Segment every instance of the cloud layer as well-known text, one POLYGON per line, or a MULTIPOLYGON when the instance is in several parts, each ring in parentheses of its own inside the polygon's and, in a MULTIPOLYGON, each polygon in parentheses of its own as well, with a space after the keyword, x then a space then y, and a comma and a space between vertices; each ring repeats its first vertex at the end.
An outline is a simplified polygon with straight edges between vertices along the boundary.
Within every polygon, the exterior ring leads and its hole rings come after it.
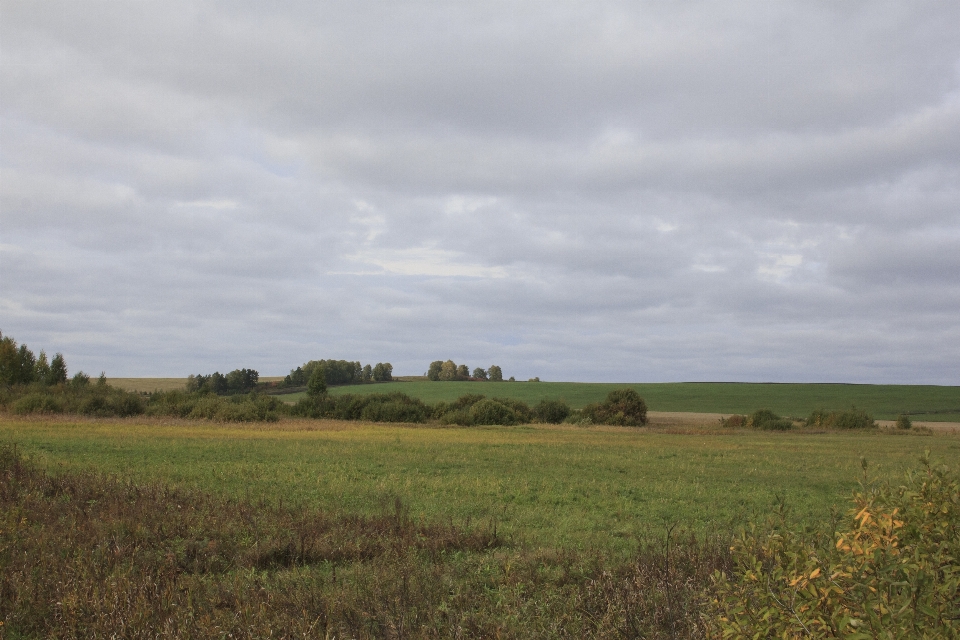
POLYGON ((62 350, 72 367, 116 376, 161 375, 250 367, 278 375, 308 359, 326 357, 392 362, 397 373, 419 374, 437 357, 484 367, 495 362, 517 378, 612 381, 725 380, 960 383, 960 30, 960 7, 938 3, 530 3, 285 3, 283 10, 260 3, 37 3, 4 1, 0 18, 0 330, 37 349, 62 350))

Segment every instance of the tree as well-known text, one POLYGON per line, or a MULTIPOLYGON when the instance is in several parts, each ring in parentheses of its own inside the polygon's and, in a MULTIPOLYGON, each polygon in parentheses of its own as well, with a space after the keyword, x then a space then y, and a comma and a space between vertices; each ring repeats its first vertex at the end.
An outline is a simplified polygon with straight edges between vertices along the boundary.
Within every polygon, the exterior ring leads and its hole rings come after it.
POLYGON ((259 380, 259 373, 255 370, 245 368, 243 369, 237 369, 232 371, 225 376, 226 386, 229 391, 242 392, 255 388, 259 380))
POLYGON ((496 365, 491 365, 488 370, 489 381, 499 382, 503 381, 502 371, 500 367, 496 365))
POLYGON ((298 366, 296 369, 290 371, 290 372, 285 378, 283 382, 283 386, 304 386, 307 382, 307 375, 304 371, 303 368, 298 366))
POLYGON ((365 382, 371 382, 373 379, 373 371, 371 366, 372 365, 368 364, 363 367, 362 372, 362 380, 365 382))
POLYGON ((488 380, 488 373, 483 369, 478 367, 473 370, 472 377, 477 379, 484 380, 488 380))
POLYGON ((47 384, 52 385, 61 384, 65 384, 68 378, 65 360, 62 354, 57 352, 51 362, 47 384))
POLYGON ((315 367, 307 383, 307 392, 309 396, 316 398, 326 394, 327 390, 326 379, 326 373, 323 366, 315 367))
POLYGON ((35 379, 42 384, 49 385, 53 383, 50 380, 51 368, 46 355, 45 351, 41 349, 40 353, 35 365, 35 379))
POLYGON ((438 379, 442 381, 451 381, 456 379, 457 373, 457 365, 452 360, 443 361, 438 379))
POLYGON ((373 369, 373 380, 379 382, 387 382, 392 381, 392 364, 388 363, 378 363, 373 369))
POLYGON ((468 367, 465 363, 457 367, 456 372, 456 378, 462 380, 467 380, 470 376, 470 372, 468 367))
POLYGON ((25 344, 22 344, 17 352, 17 364, 18 368, 16 384, 29 384, 35 380, 35 367, 36 361, 33 352, 29 350, 25 344))
POLYGON ((444 362, 439 360, 431 363, 428 370, 427 375, 428 379, 432 381, 439 381, 441 372, 444 362))
POLYGON ((9 385, 16 384, 19 374, 19 362, 16 342, 8 336, 3 336, 0 332, 0 384, 4 384, 9 385))

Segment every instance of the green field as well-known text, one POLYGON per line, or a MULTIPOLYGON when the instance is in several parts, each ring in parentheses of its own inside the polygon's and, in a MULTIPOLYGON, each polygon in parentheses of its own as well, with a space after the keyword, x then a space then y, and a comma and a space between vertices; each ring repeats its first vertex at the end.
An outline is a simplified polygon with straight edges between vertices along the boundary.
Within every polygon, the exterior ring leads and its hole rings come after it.
MULTIPOLYGON (((875 419, 892 420, 902 413, 909 414, 913 420, 960 422, 960 387, 952 386, 816 384, 696 383, 637 383, 513 382, 440 382, 418 381, 335 387, 329 390, 331 394, 354 393, 377 393, 400 391, 429 403, 454 400, 461 395, 471 393, 520 399, 532 405, 544 398, 564 399, 574 408, 602 400, 612 389, 626 387, 635 388, 646 401, 650 411, 713 413, 730 414, 735 413, 748 414, 760 408, 768 408, 784 416, 804 418, 816 409, 843 410, 854 406, 867 410, 875 419)), ((285 401, 293 402, 304 394, 283 395, 285 401)))
POLYGON ((501 530, 521 542, 543 547, 594 548, 616 553, 631 551, 637 537, 661 534, 672 522, 700 532, 731 529, 768 511, 779 495, 805 520, 824 521, 833 505, 844 503, 860 474, 860 455, 884 473, 895 474, 912 465, 926 448, 939 460, 955 460, 960 452, 960 438, 954 435, 891 435, 880 432, 809 434, 798 433, 716 432, 683 435, 625 428, 522 427, 436 428, 290 420, 273 426, 226 426, 207 423, 169 423, 133 420, 99 422, 0 419, 0 442, 11 442, 50 470, 91 467, 137 479, 157 479, 227 495, 293 503, 354 513, 374 513, 399 496, 417 517, 429 520, 480 521, 496 519, 501 530))

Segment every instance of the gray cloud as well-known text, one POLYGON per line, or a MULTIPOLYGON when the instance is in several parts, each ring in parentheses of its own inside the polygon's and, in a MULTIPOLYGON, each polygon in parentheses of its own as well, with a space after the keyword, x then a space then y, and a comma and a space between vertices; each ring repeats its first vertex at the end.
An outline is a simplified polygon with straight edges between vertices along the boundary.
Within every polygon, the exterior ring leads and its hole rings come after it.
POLYGON ((393 361, 397 373, 421 373, 438 356, 483 367, 495 362, 517 378, 604 380, 790 380, 956 384, 960 374, 960 223, 960 9, 940 3, 577 3, 292 3, 281 9, 259 3, 3 3, 0 38, 0 329, 33 347, 63 351, 72 367, 115 375, 175 375, 247 365, 277 375, 311 357, 393 361))

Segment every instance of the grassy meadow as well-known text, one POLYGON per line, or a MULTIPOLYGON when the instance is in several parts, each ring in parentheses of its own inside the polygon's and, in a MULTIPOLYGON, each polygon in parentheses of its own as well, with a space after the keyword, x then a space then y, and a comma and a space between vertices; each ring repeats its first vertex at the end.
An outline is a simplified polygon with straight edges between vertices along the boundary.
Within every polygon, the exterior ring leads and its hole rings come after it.
MULTIPOLYGON (((954 462, 960 452, 960 435, 919 429, 752 431, 697 424, 695 415, 664 417, 643 428, 557 425, 451 427, 296 419, 242 424, 154 417, 102 418, 0 414, 0 594, 0 637, 153 637, 160 628, 168 637, 489 638, 714 638, 726 632, 714 575, 735 576, 734 534, 750 522, 764 524, 786 504, 790 526, 830 532, 837 522, 850 522, 851 499, 867 459, 870 476, 898 483, 927 450, 933 462, 954 462)), ((751 616, 730 590, 723 605, 751 616)), ((950 602, 933 604, 949 613, 950 602)))
POLYGON ((221 495, 351 513, 376 514, 399 498, 415 517, 429 521, 496 522, 501 533, 523 544, 546 548, 592 549, 617 555, 634 551, 637 538, 660 536, 673 523, 697 532, 732 529, 768 511, 781 498, 804 520, 825 521, 832 506, 842 503, 858 481, 861 455, 883 473, 896 474, 913 465, 926 448, 939 460, 955 460, 960 452, 960 437, 944 434, 730 432, 705 429, 682 432, 651 429, 550 426, 447 428, 288 420, 269 425, 242 426, 197 422, 142 419, 111 420, 23 419, 0 419, 0 443, 13 443, 32 460, 53 472, 90 468, 137 480, 157 480, 221 495))

